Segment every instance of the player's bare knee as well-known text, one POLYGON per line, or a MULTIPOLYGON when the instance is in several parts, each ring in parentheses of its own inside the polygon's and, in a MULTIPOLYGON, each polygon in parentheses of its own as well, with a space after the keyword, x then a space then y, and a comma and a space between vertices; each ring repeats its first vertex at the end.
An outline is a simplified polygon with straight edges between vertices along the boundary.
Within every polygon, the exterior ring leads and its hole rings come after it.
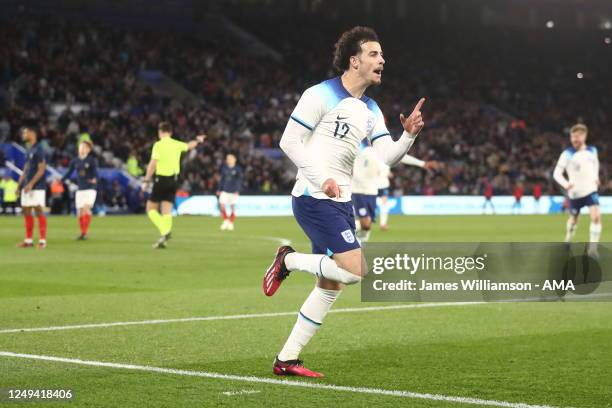
POLYGON ((361 229, 365 231, 367 231, 371 229, 371 223, 372 225, 371 218, 367 217, 369 218, 361 218, 360 221, 361 229))
POLYGON ((345 285, 339 282, 331 280, 324 278, 318 278, 317 282, 317 286, 320 288, 328 290, 338 290, 338 291, 343 289, 345 285))
POLYGON ((361 279, 364 275, 363 276, 362 258, 360 250, 352 250, 356 252, 349 255, 340 256, 336 255, 333 259, 338 267, 343 269, 354 275, 355 275, 361 279))
POLYGON ((360 276, 363 278, 367 275, 369 271, 367 263, 364 256, 363 258, 362 256, 361 272, 362 272, 360 276))

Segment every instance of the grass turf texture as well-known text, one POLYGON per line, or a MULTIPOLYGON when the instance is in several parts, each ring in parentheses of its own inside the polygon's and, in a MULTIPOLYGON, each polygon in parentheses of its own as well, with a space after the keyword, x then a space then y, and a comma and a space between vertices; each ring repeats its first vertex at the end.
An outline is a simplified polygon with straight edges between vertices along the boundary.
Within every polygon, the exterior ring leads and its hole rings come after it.
MULTIPOLYGON (((150 249, 157 235, 145 216, 93 218, 90 241, 76 243, 77 221, 71 217, 49 217, 49 247, 43 251, 13 248, 23 235, 22 218, 0 217, 0 329, 253 313, 297 311, 313 285, 312 276, 295 272, 272 299, 261 294, 261 278, 278 244, 274 237, 291 239, 298 250, 309 251, 309 243, 292 218, 238 218, 235 232, 219 232, 219 220, 206 217, 175 217, 173 237, 166 251, 150 249)), ((326 379, 303 381, 559 406, 602 408, 612 406, 612 303, 522 303, 518 304, 493 304, 329 314, 322 328, 302 354, 309 367, 326 373, 326 379)), ((294 315, 254 319, 209 321, 42 332, 0 334, 0 351, 23 353, 271 378, 271 363, 295 322, 294 315)), ((447 402, 180 376, 0 357, 0 388, 74 388, 75 400, 69 403, 47 402, 45 406, 129 407, 134 406, 322 406, 454 407, 470 405, 447 402), (254 389, 258 393, 228 396, 222 392, 254 389)), ((390 219, 390 232, 373 232, 372 241, 558 241, 565 232, 565 216, 390 217, 390 219)), ((373 306, 360 303, 358 287, 347 288, 334 308, 373 306)), ((583 217, 576 239, 588 240, 588 220, 583 217)), ((612 217, 605 216, 602 241, 608 240, 612 217)))

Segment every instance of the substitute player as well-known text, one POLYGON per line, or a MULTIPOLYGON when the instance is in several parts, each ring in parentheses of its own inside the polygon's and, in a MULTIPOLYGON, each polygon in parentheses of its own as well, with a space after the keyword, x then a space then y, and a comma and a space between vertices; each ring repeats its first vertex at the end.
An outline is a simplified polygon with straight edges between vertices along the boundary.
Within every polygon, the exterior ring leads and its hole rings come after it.
POLYGON ((220 211, 223 218, 223 222, 220 228, 222 230, 234 230, 234 222, 236 217, 235 210, 235 206, 241 189, 243 178, 243 170, 237 163, 236 156, 232 154, 227 154, 225 163, 221 169, 221 176, 217 193, 219 200, 220 211), (231 212, 228 216, 228 206, 231 212))
POLYGON ((312 254, 298 253, 288 246, 280 247, 263 280, 263 291, 268 296, 272 296, 290 272, 300 270, 317 276, 317 283, 300 310, 294 327, 287 341, 275 360, 272 371, 276 374, 321 377, 323 374, 306 369, 298 358, 302 349, 317 331, 345 284, 358 283, 367 272, 367 266, 355 234, 354 216, 351 201, 351 174, 361 141, 367 137, 380 157, 389 165, 397 163, 406 153, 423 127, 421 108, 426 99, 421 99, 408 117, 399 116, 404 132, 395 143, 387 130, 383 115, 376 102, 364 95, 369 86, 380 84, 385 61, 377 35, 371 28, 356 27, 343 33, 335 46, 334 65, 343 75, 325 81, 306 90, 291 115, 280 142, 280 147, 298 168, 295 185, 292 192, 292 205, 295 218, 312 243, 312 254))
POLYGON ((515 186, 513 190, 513 195, 515 199, 515 202, 513 203, 512 210, 513 213, 517 214, 521 212, 522 206, 521 200, 522 200, 524 189, 521 183, 520 182, 515 184, 515 186))
POLYGON ((37 248, 42 249, 46 248, 47 219, 44 213, 44 209, 46 202, 46 185, 45 181, 46 163, 46 156, 44 150, 38 141, 39 133, 35 126, 26 126, 22 128, 22 139, 28 147, 26 154, 26 160, 22 174, 19 179, 17 192, 21 195, 21 204, 24 216, 26 235, 24 240, 17 245, 17 247, 24 248, 28 248, 33 247, 33 235, 34 223, 33 212, 38 219, 39 233, 39 239, 37 248))
POLYGON ((570 141, 572 146, 562 152, 553 173, 554 178, 566 191, 570 201, 569 205, 570 215, 566 225, 565 243, 569 243, 574 237, 581 208, 588 206, 591 220, 590 227, 590 239, 589 254, 597 257, 597 245, 599 241, 602 229, 601 218, 599 206, 599 199, 597 191, 600 183, 599 178, 599 163, 597 149, 593 146, 587 146, 586 141, 588 134, 588 128, 583 124, 575 124, 570 130, 570 141), (567 173, 568 179, 563 175, 567 173))
POLYGON ((161 236, 153 247, 159 249, 166 248, 166 242, 171 238, 172 222, 172 213, 180 170, 180 162, 182 153, 193 149, 205 140, 205 135, 198 135, 195 140, 186 143, 172 138, 172 125, 167 122, 161 122, 158 126, 158 134, 159 140, 153 145, 151 157, 142 186, 143 191, 147 189, 148 184, 153 180, 154 182, 152 191, 146 204, 146 210, 149 218, 159 231, 161 236))
MULTIPOLYGON (((367 144, 362 144, 362 148, 355 160, 353 171, 352 186, 351 186, 354 211, 358 221, 356 232, 356 236, 361 244, 368 242, 372 224, 376 221, 376 201, 378 190, 378 183, 380 176, 380 172, 386 170, 380 165, 384 164, 379 159, 375 149, 367 144)), ((385 165, 386 169, 390 168, 385 165)))
MULTIPOLYGON (((389 194, 390 183, 389 179, 392 175, 390 167, 383 162, 380 163, 381 171, 378 180, 378 197, 381 197, 380 214, 380 229, 384 231, 388 230, 388 221, 389 209, 387 205, 389 194)), ((400 162, 400 163, 411 166, 419 167, 428 171, 437 170, 440 166, 439 162, 435 161, 424 161, 410 155, 405 155, 400 162)))
POLYGON ((490 183, 488 179, 485 179, 484 182, 484 188, 483 186, 485 200, 482 207, 482 213, 485 214, 487 206, 490 206, 493 214, 495 214, 495 209, 492 200, 494 193, 493 185, 490 183))
POLYGON ((98 163, 91 153, 93 147, 90 139, 80 141, 78 149, 78 157, 72 160, 69 165, 67 171, 62 178, 62 182, 66 182, 71 176, 74 171, 76 171, 77 185, 78 189, 75 195, 75 205, 79 218, 80 234, 76 240, 86 240, 88 231, 92 216, 92 209, 95 203, 97 192, 98 163))

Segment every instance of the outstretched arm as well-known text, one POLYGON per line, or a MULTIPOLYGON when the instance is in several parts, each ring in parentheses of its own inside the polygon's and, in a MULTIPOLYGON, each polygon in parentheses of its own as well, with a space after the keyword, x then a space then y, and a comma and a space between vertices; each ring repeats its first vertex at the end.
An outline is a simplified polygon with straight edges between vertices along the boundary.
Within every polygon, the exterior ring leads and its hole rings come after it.
POLYGON ((191 150, 198 146, 199 144, 203 143, 206 137, 205 133, 200 135, 197 135, 195 139, 187 143, 188 147, 188 150, 191 150))

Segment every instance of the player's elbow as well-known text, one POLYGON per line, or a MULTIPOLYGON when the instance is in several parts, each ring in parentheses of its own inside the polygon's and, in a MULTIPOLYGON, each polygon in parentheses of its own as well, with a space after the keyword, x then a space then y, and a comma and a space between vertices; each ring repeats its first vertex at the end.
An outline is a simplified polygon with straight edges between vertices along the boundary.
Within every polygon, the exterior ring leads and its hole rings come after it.
POLYGON ((290 144, 287 137, 284 135, 283 134, 279 143, 279 146, 282 151, 287 154, 290 144))

